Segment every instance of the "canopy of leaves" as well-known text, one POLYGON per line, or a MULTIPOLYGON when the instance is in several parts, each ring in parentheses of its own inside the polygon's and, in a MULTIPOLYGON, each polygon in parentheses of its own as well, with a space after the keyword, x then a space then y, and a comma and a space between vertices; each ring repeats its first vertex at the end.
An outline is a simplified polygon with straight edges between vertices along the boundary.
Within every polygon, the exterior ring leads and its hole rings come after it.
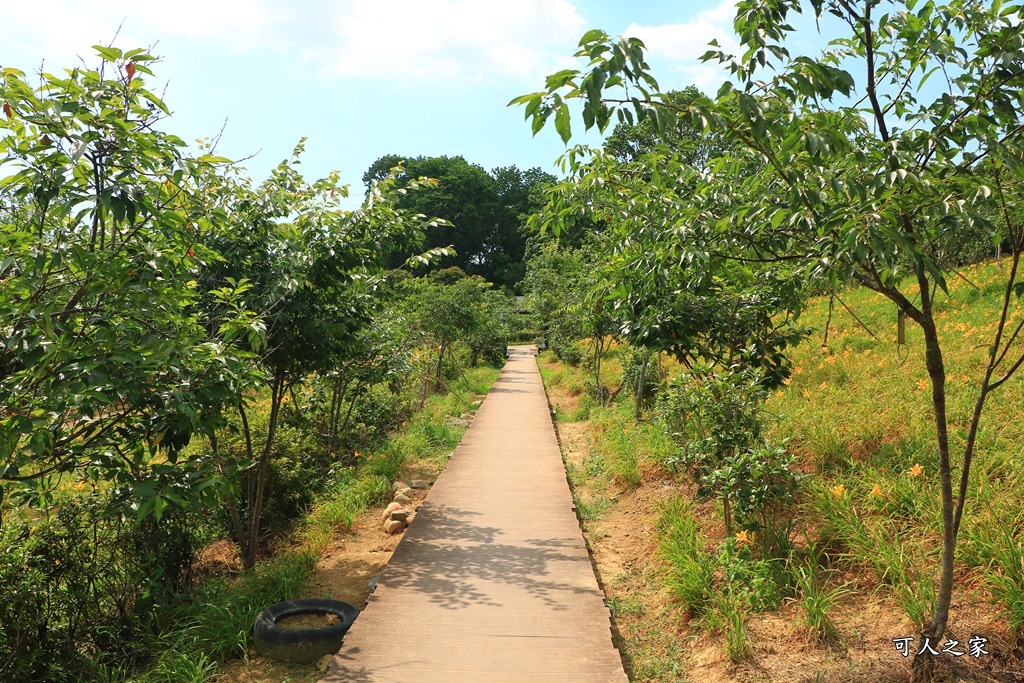
MULTIPOLYGON (((536 168, 522 171, 513 166, 495 169, 489 174, 482 168, 459 157, 419 157, 408 159, 395 155, 387 155, 377 160, 363 176, 364 182, 386 177, 391 168, 404 161, 404 169, 397 179, 400 186, 419 177, 436 178, 437 185, 406 194, 399 202, 399 208, 446 219, 451 225, 438 225, 427 229, 424 244, 426 248, 453 246, 456 254, 439 260, 437 267, 459 267, 468 274, 481 276, 500 287, 515 289, 525 273, 524 258, 527 234, 523 230, 524 217, 539 208, 536 188, 554 183, 555 177, 536 168)), ((410 253, 402 251, 392 259, 392 265, 398 266, 410 253)))
POLYGON ((182 154, 183 142, 154 126, 167 109, 143 84, 152 58, 140 50, 124 53, 109 47, 104 71, 76 69, 60 77, 44 73, 41 87, 30 86, 19 70, 3 69, 0 95, 6 116, 0 121, 0 162, 8 172, 0 181, 0 402, 0 479, 18 484, 14 492, 33 501, 46 500, 53 478, 68 475, 112 480, 125 491, 152 494, 157 481, 166 481, 169 496, 180 498, 173 460, 193 432, 206 432, 222 423, 219 410, 227 397, 241 392, 253 382, 252 351, 262 344, 263 329, 258 316, 238 304, 230 288, 216 292, 228 311, 212 330, 203 323, 196 280, 202 267, 219 257, 201 246, 199 235, 210 229, 210 205, 199 185, 223 160, 207 155, 191 159, 182 154), (170 462, 151 458, 159 450, 170 462))
MULTIPOLYGON (((653 152, 658 145, 665 145, 669 150, 681 153, 683 162, 691 166, 704 168, 711 159, 721 156, 729 145, 728 138, 718 134, 705 132, 702 125, 689 119, 679 118, 672 127, 661 130, 653 119, 645 118, 637 122, 625 121, 618 123, 603 144, 604 151, 618 161, 626 163, 637 161, 645 155, 653 152)), ((670 91, 664 94, 664 101, 679 109, 684 110, 703 97, 703 93, 694 86, 688 86, 680 91, 670 91)))

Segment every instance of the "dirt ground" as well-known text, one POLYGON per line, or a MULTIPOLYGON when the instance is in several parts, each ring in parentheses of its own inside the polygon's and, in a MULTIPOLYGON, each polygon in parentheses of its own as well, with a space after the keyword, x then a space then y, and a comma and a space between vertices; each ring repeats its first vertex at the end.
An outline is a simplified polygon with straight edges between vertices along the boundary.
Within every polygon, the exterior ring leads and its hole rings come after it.
MULTIPOLYGON (((311 586, 301 597, 338 599, 364 609, 371 591, 370 583, 385 567, 405 531, 390 536, 383 531, 381 519, 385 507, 379 506, 368 510, 358 516, 350 532, 339 532, 320 559, 311 586)), ((251 650, 249 663, 233 660, 224 664, 218 674, 218 680, 224 683, 312 683, 321 679, 325 672, 315 664, 303 665, 282 663, 262 657, 251 650)), ((439 473, 436 467, 421 463, 407 466, 404 479, 422 479, 428 485, 433 483, 439 473)), ((408 494, 412 501, 405 509, 416 510, 428 493, 428 489, 414 490, 408 494)))
MULTIPOLYGON (((843 576, 853 590, 830 614, 844 641, 827 646, 810 637, 795 603, 788 602, 776 611, 752 614, 746 622, 754 656, 735 664, 725 654, 724 636, 702 632, 674 602, 668 590, 661 587, 658 578, 663 570, 656 549, 657 503, 681 494, 692 496, 691 486, 672 481, 664 471, 644 471, 641 485, 629 491, 588 478, 573 488, 577 498, 588 504, 607 497, 612 502, 597 519, 581 522, 596 572, 612 611, 613 635, 631 682, 682 681, 756 683, 893 683, 910 680, 910 658, 902 658, 891 639, 915 634, 910 621, 876 586, 855 575, 843 576)), ((960 640, 962 650, 972 634, 982 633, 990 638, 988 657, 942 655, 937 661, 940 681, 1024 681, 1024 663, 1009 641, 1006 627, 997 609, 969 585, 955 591, 947 637, 960 640)), ((557 427, 565 461, 584 471, 593 445, 589 422, 558 422, 557 427)), ((721 540, 723 531, 718 512, 709 504, 696 505, 706 535, 713 541, 721 540)), ((549 401, 558 414, 572 414, 580 399, 557 386, 548 386, 549 401)))

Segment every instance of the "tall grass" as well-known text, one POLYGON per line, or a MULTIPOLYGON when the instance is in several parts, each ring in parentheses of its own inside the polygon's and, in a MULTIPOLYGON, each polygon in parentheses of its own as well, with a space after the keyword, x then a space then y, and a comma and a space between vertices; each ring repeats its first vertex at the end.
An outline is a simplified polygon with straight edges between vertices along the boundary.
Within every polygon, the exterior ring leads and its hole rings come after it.
POLYGON ((701 619, 701 624, 712 631, 724 634, 726 641, 726 653, 731 661, 738 662, 751 656, 753 651, 746 623, 747 619, 746 606, 741 596, 731 592, 725 591, 714 594, 712 602, 713 608, 701 619))
POLYGON ((713 593, 713 586, 716 558, 706 549, 706 539, 700 531, 699 524, 693 514, 692 504, 687 500, 678 496, 660 506, 660 517, 657 524, 658 534, 658 549, 667 566, 666 584, 693 616, 702 616, 708 612, 713 593))
POLYGON ((827 579, 827 572, 823 572, 819 565, 820 558, 813 555, 795 567, 795 576, 800 597, 794 599, 799 605, 803 613, 803 620, 809 631, 814 637, 823 642, 838 640, 841 634, 828 614, 842 597, 851 592, 846 583, 829 589, 827 579))
POLYGON ((989 583, 995 599, 1005 611, 1013 637, 1020 640, 1024 633, 1024 540, 1014 535, 1016 530, 1020 528, 1020 514, 1013 523, 1000 525, 998 535, 998 540, 993 549, 993 571, 990 576, 989 583))

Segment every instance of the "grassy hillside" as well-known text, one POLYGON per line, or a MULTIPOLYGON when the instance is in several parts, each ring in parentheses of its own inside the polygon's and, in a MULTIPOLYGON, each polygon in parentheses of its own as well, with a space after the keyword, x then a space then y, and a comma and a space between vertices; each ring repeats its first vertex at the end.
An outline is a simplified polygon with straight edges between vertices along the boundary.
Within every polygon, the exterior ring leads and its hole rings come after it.
MULTIPOLYGON (((803 477, 801 488, 780 512, 791 529, 791 547, 769 552, 752 533, 725 537, 719 502, 693 501, 695 486, 671 464, 679 449, 653 411, 641 425, 633 424, 631 397, 623 390, 616 405, 600 406, 587 394, 592 382, 585 371, 542 356, 542 368, 559 425, 579 512, 609 596, 619 640, 634 680, 687 680, 698 676, 731 680, 901 680, 908 666, 891 639, 911 635, 932 610, 941 528, 935 440, 921 332, 908 322, 905 345, 897 345, 896 308, 874 292, 858 289, 840 293, 829 316, 829 297, 814 299, 800 320, 816 331, 793 352, 794 373, 787 386, 768 398, 765 420, 770 437, 786 439, 803 477)), ((987 637, 989 655, 939 658, 951 679, 1000 680, 997 671, 1013 669, 1017 629, 1024 625, 1024 550, 1016 536, 1024 510, 1024 386, 1015 379, 990 396, 985 412, 958 549, 956 588, 950 634, 964 651, 972 635, 987 637)), ((991 261, 966 268, 936 305, 946 360, 953 454, 961 451, 1000 304, 999 266, 991 261)), ((602 371, 613 384, 629 350, 614 347, 602 371)), ((683 368, 667 360, 662 365, 667 376, 680 373, 683 368)), ((1012 304, 1010 321, 1024 319, 1021 303, 1012 304)))

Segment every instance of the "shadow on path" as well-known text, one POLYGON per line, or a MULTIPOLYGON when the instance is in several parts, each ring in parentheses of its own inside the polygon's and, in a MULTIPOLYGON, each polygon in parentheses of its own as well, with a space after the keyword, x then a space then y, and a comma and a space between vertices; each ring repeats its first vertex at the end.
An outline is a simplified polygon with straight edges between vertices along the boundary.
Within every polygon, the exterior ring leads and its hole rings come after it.
POLYGON ((579 561, 573 538, 528 539, 515 542, 501 542, 501 529, 476 523, 473 519, 483 514, 445 505, 423 507, 417 515, 417 533, 403 540, 392 559, 392 566, 401 566, 401 571, 389 571, 384 582, 388 589, 410 589, 429 598, 430 602, 445 609, 459 609, 475 605, 502 606, 501 597, 488 592, 480 583, 499 584, 520 589, 553 610, 566 610, 565 600, 576 594, 590 594, 592 590, 556 580, 556 563, 579 561))

